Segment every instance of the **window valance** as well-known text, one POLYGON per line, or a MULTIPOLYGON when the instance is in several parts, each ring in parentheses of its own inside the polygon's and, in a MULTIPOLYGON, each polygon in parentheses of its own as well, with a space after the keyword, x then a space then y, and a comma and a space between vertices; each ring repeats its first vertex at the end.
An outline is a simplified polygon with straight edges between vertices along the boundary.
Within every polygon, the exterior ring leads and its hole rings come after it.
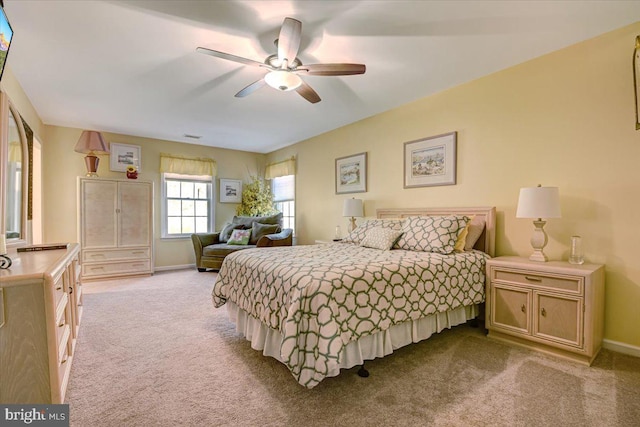
POLYGON ((216 163, 213 159, 203 158, 190 158, 170 154, 160 153, 160 173, 172 173, 188 175, 207 175, 212 177, 217 175, 217 168, 216 163))
POLYGON ((265 175, 265 179, 271 179, 283 176, 291 175, 295 175, 296 171, 295 161, 295 157, 293 155, 291 158, 283 161, 270 164, 266 166, 265 175))

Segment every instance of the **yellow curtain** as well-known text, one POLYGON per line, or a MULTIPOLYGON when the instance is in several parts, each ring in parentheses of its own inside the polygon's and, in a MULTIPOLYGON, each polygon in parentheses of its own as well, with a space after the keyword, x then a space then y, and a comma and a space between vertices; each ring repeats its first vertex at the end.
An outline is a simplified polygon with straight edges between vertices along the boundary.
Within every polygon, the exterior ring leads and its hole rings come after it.
POLYGON ((204 158, 188 158, 170 154, 160 153, 160 172, 165 173, 172 173, 188 175, 207 175, 212 177, 217 175, 217 168, 215 160, 204 158))
POLYGON ((283 161, 267 165, 265 173, 265 178, 270 180, 271 179, 283 176, 291 175, 295 175, 296 172, 295 157, 292 156, 291 158, 283 161))
POLYGON ((20 141, 10 141, 9 144, 9 150, 8 154, 9 162, 13 162, 20 163, 22 162, 22 147, 20 141))

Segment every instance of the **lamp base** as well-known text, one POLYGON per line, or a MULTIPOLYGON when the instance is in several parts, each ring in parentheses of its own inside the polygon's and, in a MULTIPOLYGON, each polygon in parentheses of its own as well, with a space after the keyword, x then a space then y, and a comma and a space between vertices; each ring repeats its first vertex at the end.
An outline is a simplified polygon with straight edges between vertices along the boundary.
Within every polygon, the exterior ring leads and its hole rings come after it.
POLYGON ((86 169, 87 167, 87 172, 86 176, 89 177, 93 176, 97 178, 97 170, 99 163, 100 159, 96 156, 91 154, 89 154, 85 157, 86 169))
POLYGON ((348 232, 352 232, 357 226, 355 217, 352 217, 349 219, 350 223, 348 227, 348 232))
POLYGON ((530 260, 540 262, 548 262, 548 257, 544 254, 543 250, 547 243, 548 239, 547 235, 543 228, 546 222, 541 219, 536 220, 538 221, 533 221, 535 228, 532 236, 530 241, 534 251, 529 258, 530 260))

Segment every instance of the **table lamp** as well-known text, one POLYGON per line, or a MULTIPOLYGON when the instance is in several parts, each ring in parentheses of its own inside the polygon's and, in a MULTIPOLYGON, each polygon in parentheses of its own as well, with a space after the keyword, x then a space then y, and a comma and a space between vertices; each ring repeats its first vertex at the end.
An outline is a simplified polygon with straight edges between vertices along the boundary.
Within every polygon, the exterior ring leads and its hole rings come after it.
POLYGON ((547 235, 543 228, 546 223, 542 218, 560 218, 561 214, 559 198, 559 192, 557 187, 543 187, 539 185, 535 187, 521 188, 519 195, 516 218, 533 218, 535 227, 531 240, 531 244, 534 249, 533 253, 528 259, 535 261, 544 262, 548 261, 548 257, 544 254, 543 250, 547 243, 548 239, 547 235))
POLYGON ((343 211, 343 217, 350 217, 350 223, 348 228, 348 232, 353 231, 356 227, 356 222, 355 217, 364 217, 363 208, 363 200, 353 198, 344 200, 343 211))
POLYGON ((109 154, 109 149, 100 132, 94 131, 83 131, 74 149, 75 152, 87 154, 85 157, 87 172, 86 176, 97 176, 97 170, 99 163, 99 159, 95 154, 109 154))

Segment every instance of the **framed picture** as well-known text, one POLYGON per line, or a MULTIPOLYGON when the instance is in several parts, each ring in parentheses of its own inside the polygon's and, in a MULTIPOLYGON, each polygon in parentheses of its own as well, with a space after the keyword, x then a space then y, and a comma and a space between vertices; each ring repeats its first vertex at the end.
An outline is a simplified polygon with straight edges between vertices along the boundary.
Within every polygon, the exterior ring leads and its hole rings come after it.
POLYGON ((220 203, 241 203, 242 199, 242 180, 224 179, 220 178, 220 203))
POLYGON ((335 176, 336 194, 367 192, 367 152, 345 157, 335 159, 335 176))
POLYGON ((456 155, 457 133, 455 132, 439 135, 419 140, 404 143, 404 188, 408 188, 429 186, 452 185, 456 184, 456 155))
POLYGON ((115 143, 110 143, 110 170, 115 171, 126 172, 128 166, 135 166, 138 172, 141 172, 141 147, 134 145, 115 143))

